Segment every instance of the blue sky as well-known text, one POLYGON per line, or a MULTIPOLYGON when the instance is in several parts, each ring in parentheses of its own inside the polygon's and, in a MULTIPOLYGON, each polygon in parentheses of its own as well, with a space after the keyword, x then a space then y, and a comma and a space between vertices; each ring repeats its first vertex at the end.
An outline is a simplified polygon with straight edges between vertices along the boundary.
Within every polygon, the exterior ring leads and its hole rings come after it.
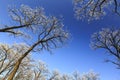
MULTIPOLYGON (((80 73, 87 72, 90 70, 92 70, 100 74, 100 76, 101 80, 119 80, 120 78, 119 73, 120 75, 120 71, 116 69, 116 66, 112 64, 103 62, 105 61, 103 60, 106 59, 108 55, 105 54, 104 50, 97 50, 95 51, 90 48, 90 39, 92 34, 97 31, 101 30, 101 28, 109 27, 114 26, 119 27, 120 25, 120 18, 116 15, 111 14, 107 15, 102 19, 97 21, 93 21, 89 23, 86 21, 76 20, 74 16, 73 6, 72 4, 72 0, 6 0, 1 0, 0 3, 0 25, 3 24, 9 24, 11 23, 9 18, 8 18, 9 16, 7 11, 8 5, 15 5, 18 7, 22 4, 28 5, 32 7, 40 6, 44 7, 45 11, 46 14, 49 15, 57 16, 57 17, 62 15, 64 19, 63 22, 66 28, 68 29, 72 36, 72 38, 68 41, 69 43, 62 48, 61 48, 54 50, 52 55, 47 52, 41 52, 41 54, 34 54, 33 57, 34 58, 43 60, 48 65, 51 70, 56 69, 63 73, 70 73, 74 71, 74 70, 78 70, 80 73)), ((16 41, 11 38, 9 38, 2 34, 0 32, 0 41, 6 43, 4 42, 8 42, 11 43, 12 41, 16 41)))

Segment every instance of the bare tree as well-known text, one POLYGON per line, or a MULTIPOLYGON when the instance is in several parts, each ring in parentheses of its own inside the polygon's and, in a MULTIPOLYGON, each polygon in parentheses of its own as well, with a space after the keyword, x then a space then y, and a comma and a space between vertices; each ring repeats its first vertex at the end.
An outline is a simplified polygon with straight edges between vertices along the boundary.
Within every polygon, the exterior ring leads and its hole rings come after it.
POLYGON ((53 72, 49 79, 47 80, 99 80, 100 79, 98 74, 92 71, 90 71, 86 73, 79 75, 81 74, 77 71, 76 71, 71 74, 62 74, 58 71, 54 70, 56 71, 53 71, 53 72))
POLYGON ((120 29, 118 28, 119 29, 115 29, 111 28, 113 29, 105 28, 103 29, 102 30, 98 32, 93 34, 91 44, 94 49, 98 49, 102 48, 106 50, 108 54, 109 53, 112 57, 113 55, 113 59, 112 60, 110 59, 105 61, 110 62, 111 62, 116 65, 117 65, 117 66, 120 70, 120 29))
POLYGON ((33 9, 28 6, 23 5, 22 4, 20 9, 14 9, 16 8, 9 9, 10 11, 10 15, 13 21, 15 21, 17 25, 15 26, 6 26, 1 28, 0 31, 1 32, 5 32, 10 33, 14 35, 25 36, 25 37, 27 36, 31 37, 32 41, 29 39, 26 41, 29 42, 29 46, 28 47, 24 53, 24 54, 19 57, 15 63, 14 66, 7 79, 9 80, 13 80, 13 79, 16 74, 17 70, 18 70, 20 65, 23 60, 30 52, 35 51, 33 52, 44 50, 50 51, 55 48, 60 47, 65 43, 68 38, 68 31, 67 33, 64 29, 63 31, 63 25, 61 21, 62 20, 57 19, 56 17, 50 16, 46 16, 44 13, 43 8, 37 8, 33 9))
POLYGON ((74 71, 76 72, 73 72, 73 80, 81 80, 81 77, 79 72, 78 71, 74 71))
MULTIPOLYGON (((86 79, 94 80, 98 80, 98 75, 96 73, 92 72, 85 73, 82 75, 80 75, 78 71, 68 75, 69 74, 61 74, 59 71, 55 70, 53 71, 49 70, 47 65, 42 61, 36 62, 37 61, 33 62, 32 62, 30 58, 32 57, 28 56, 25 58, 24 59, 20 65, 19 68, 16 73, 13 79, 14 80, 88 80, 86 79)), ((19 53, 19 50, 23 48, 25 51, 26 49, 22 47, 25 47, 25 43, 24 45, 22 44, 14 44, 14 49, 13 46, 9 46, 9 49, 11 49, 8 54, 6 55, 11 54, 12 57, 11 56, 12 60, 14 56, 15 61, 11 62, 12 63, 14 64, 24 52, 21 50, 23 52, 19 53), (12 52, 14 55, 14 53, 18 54, 18 56, 16 59, 16 56, 12 55, 12 52)), ((7 69, 2 73, 4 74, 0 74, 1 75, 3 76, 0 79, 3 80, 7 80, 7 76, 9 75, 12 70, 7 69), (10 72, 7 72, 8 71, 10 72)), ((3 45, 5 46, 7 45, 3 44, 2 43, 2 47, 3 45)), ((8 44, 7 47, 5 48, 8 48, 8 44)), ((13 64, 12 69, 14 66, 13 64)), ((5 66, 5 63, 4 64, 5 66)))
POLYGON ((89 72, 84 74, 83 73, 81 80, 99 80, 99 75, 96 73, 92 71, 89 72))
POLYGON ((60 80, 61 79, 61 75, 59 71, 55 70, 51 72, 53 73, 50 74, 50 78, 47 80, 60 80))
POLYGON ((34 80, 46 80, 48 76, 49 72, 49 71, 46 64, 42 61, 39 61, 38 64, 36 64, 33 70, 34 74, 33 73, 34 77, 34 80))
POLYGON ((103 16, 111 11, 112 11, 120 16, 120 5, 119 7, 120 1, 118 0, 74 0, 74 4, 75 16, 78 18, 76 19, 81 19, 87 17, 89 21, 90 20, 96 20, 103 16))
MULTIPOLYGON (((28 47, 28 46, 22 43, 20 44, 14 44, 11 46, 7 44, 0 44, 0 52, 1 50, 0 55, 1 58, 0 63, 0 75, 4 77, 2 77, 3 79, 1 80, 6 80, 7 76, 9 75, 12 70, 12 69, 14 66, 16 62, 19 58, 20 57, 22 56, 28 47)), ((30 55, 28 55, 21 63, 19 69, 17 73, 17 75, 22 71, 23 74, 23 70, 24 71, 32 66, 31 61, 32 63, 32 58, 31 60, 30 55)), ((22 77, 24 77, 23 75, 22 77)))
MULTIPOLYGON (((5 68, 6 71, 8 71, 5 77, 3 78, 9 80, 18 79, 22 80, 26 79, 30 80, 34 79, 47 80, 67 80, 71 80, 73 79, 72 76, 66 75, 67 74, 62 75, 58 73, 54 72, 52 75, 46 72, 49 76, 50 77, 45 77, 43 68, 40 67, 44 65, 40 63, 39 65, 41 66, 35 68, 27 67, 29 66, 29 62, 28 64, 23 60, 26 60, 27 56, 31 53, 32 53, 44 50, 51 51, 52 49, 60 47, 65 43, 68 38, 68 32, 64 31, 63 29, 63 25, 61 21, 55 17, 51 16, 46 16, 43 10, 43 8, 37 8, 33 9, 28 6, 23 5, 22 4, 20 9, 12 8, 13 9, 9 9, 12 20, 16 22, 16 25, 12 26, 8 26, 8 25, 5 26, 0 28, 0 32, 4 32, 17 36, 24 36, 24 38, 23 39, 27 37, 30 37, 30 39, 28 39, 29 45, 25 46, 25 48, 23 47, 18 48, 14 47, 15 48, 10 47, 10 48, 13 52, 16 51, 16 53, 21 54, 20 56, 19 54, 17 58, 14 58, 14 62, 12 61, 10 61, 11 66, 10 64, 9 66, 11 67, 6 66, 9 68, 5 68), (32 74, 26 74, 26 72, 29 73, 34 73, 32 74), (7 69, 10 68, 10 70, 7 69), (33 76, 33 77, 30 76, 34 75, 33 76), (22 49, 24 50, 19 50, 22 49), (24 62, 26 63, 22 63, 23 62, 24 62), (22 55, 21 53, 22 51, 22 55), (22 64, 23 66, 22 68, 22 64), (32 69, 34 70, 31 70, 32 69)), ((4 64, 6 59, 7 59, 6 56, 8 56, 9 48, 8 50, 1 48, 2 53, 0 55, 3 56, 0 61, 1 62, 0 67, 1 65, 1 71, 3 67, 4 69, 3 65, 4 64), (3 51, 5 50, 5 52, 3 51)), ((96 79, 98 78, 94 79, 92 80, 98 80, 96 79)), ((11 59, 13 59, 12 57, 11 59)), ((89 77, 91 77, 90 75, 89 77)), ((85 80, 84 78, 83 80, 85 80)), ((82 80, 82 77, 81 78, 82 80)))

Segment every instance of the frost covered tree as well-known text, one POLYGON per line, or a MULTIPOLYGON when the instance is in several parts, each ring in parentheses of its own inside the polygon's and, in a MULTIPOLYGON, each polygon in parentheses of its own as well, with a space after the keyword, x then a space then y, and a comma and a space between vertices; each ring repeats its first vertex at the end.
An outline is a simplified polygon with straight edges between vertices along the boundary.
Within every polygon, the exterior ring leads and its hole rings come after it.
POLYGON ((77 71, 75 71, 71 74, 62 74, 58 71, 54 70, 56 71, 53 71, 52 76, 51 74, 50 79, 47 80, 100 80, 99 75, 96 73, 92 71, 90 71, 86 73, 79 75, 81 74, 77 71))
POLYGON ((92 71, 89 72, 84 74, 83 73, 81 80, 99 80, 99 75, 92 71))
POLYGON ((74 7, 75 15, 77 19, 81 19, 87 17, 89 21, 90 20, 96 20, 100 18, 108 13, 112 12, 111 11, 119 15, 120 17, 120 5, 119 7, 120 1, 118 0, 74 0, 73 4, 74 2, 74 7))
MULTIPOLYGON (((59 71, 55 70, 52 71, 48 69, 48 66, 42 61, 40 61, 36 62, 35 60, 31 59, 31 55, 27 55, 27 57, 25 57, 19 66, 19 68, 16 73, 13 79, 11 80, 87 80, 88 78, 92 80, 98 80, 99 78, 98 74, 97 74, 93 72, 83 73, 85 74, 81 75, 77 72, 75 72, 72 74, 61 74, 59 71)), ((0 44, 1 54, 3 55, 0 55, 1 59, 0 66, 1 67, 0 70, 0 79, 3 80, 7 80, 7 75, 8 77, 13 68, 17 60, 23 55, 24 55, 24 52, 28 49, 26 48, 30 48, 25 44, 16 44, 9 46, 11 45, 5 44, 0 44)))
MULTIPOLYGON (((28 47, 27 45, 23 44, 15 44, 11 45, 11 46, 7 44, 2 44, 1 42, 0 47, 0 76, 2 76, 2 80, 6 80, 7 76, 9 75, 13 68, 16 62, 19 58, 21 56, 24 54, 24 51, 25 53, 28 47)), ((28 55, 21 63, 16 75, 14 76, 18 78, 19 75, 23 76, 21 77, 24 78, 25 77, 27 69, 32 67, 32 63, 31 65, 32 59, 31 60, 30 55, 28 55)))
POLYGON ((43 61, 39 61, 39 62, 35 64, 35 66, 33 70, 33 74, 34 78, 33 76, 34 80, 46 80, 49 75, 50 72, 49 71, 47 66, 43 61))
POLYGON ((64 25, 63 25, 61 20, 53 16, 46 16, 43 10, 43 8, 35 8, 33 9, 28 6, 24 5, 21 5, 20 9, 12 8, 9 9, 10 15, 12 19, 12 20, 16 22, 16 25, 10 26, 6 25, 6 26, 0 28, 0 32, 7 33, 9 33, 16 36, 21 36, 25 37, 23 39, 27 37, 28 38, 29 36, 29 39, 27 39, 27 44, 29 41, 29 47, 28 45, 24 52, 17 60, 14 64, 13 68, 12 69, 7 77, 8 80, 13 80, 14 76, 15 77, 17 70, 18 72, 19 67, 23 60, 23 59, 27 58, 25 57, 31 53, 29 52, 36 52, 44 50, 50 51, 55 48, 60 47, 65 43, 68 38, 68 32, 62 29, 64 25))
MULTIPOLYGON (((99 75, 97 73, 93 72, 90 71, 90 72, 88 72, 80 75, 78 71, 76 71, 71 74, 62 74, 62 73, 60 73, 58 70, 54 70, 52 71, 48 69, 48 67, 45 62, 42 61, 39 61, 37 62, 36 61, 31 59, 30 54, 27 59, 27 57, 23 60, 22 63, 20 64, 19 69, 17 70, 16 75, 14 77, 13 80, 87 80, 90 79, 90 80, 99 80, 99 75)), ((20 56, 17 56, 17 59, 15 55, 11 55, 10 57, 9 54, 12 54, 12 53, 14 54, 15 53, 16 55, 20 55, 21 54, 22 55, 22 53, 17 53, 17 51, 16 50, 18 49, 18 50, 20 50, 20 48, 18 48, 18 47, 21 47, 21 46, 18 46, 18 45, 22 45, 23 46, 23 44, 15 44, 13 49, 13 46, 4 45, 7 46, 6 48, 7 51, 9 46, 9 49, 10 51, 8 51, 8 53, 6 55, 8 55, 7 58, 10 58, 13 59, 13 56, 15 60, 19 59, 20 56), (17 49, 15 50, 16 47, 17 49), (16 46, 17 45, 17 47, 16 46), (13 52, 12 51, 13 51, 13 52), (12 57, 11 57, 12 56, 12 57)), ((12 65, 9 65, 8 68, 5 69, 5 71, 2 72, 0 75, 0 78, 1 80, 7 80, 7 77, 10 73, 12 71, 12 69, 9 69, 9 66, 12 68, 14 66, 14 64, 16 61, 13 60, 11 63, 12 65), (13 66, 12 66, 13 65, 13 66)), ((3 65, 6 65, 8 63, 8 61, 5 61, 3 65)), ((4 44, 1 44, 3 46, 4 44)), ((3 67, 4 68, 4 66, 3 67)), ((6 67, 6 66, 5 67, 6 67)))
POLYGON ((111 28, 112 29, 108 28, 103 28, 102 30, 98 32, 93 34, 92 37, 91 44, 92 48, 97 49, 103 48, 103 49, 107 51, 107 53, 111 55, 113 57, 110 59, 105 61, 110 62, 111 62, 117 66, 117 68, 119 68, 120 70, 120 28, 117 29, 111 28))
MULTIPOLYGON (((75 15, 77 19, 87 19, 88 21, 95 20, 99 19, 110 12, 111 11, 112 11, 116 14, 120 16, 120 5, 119 7, 120 1, 118 0, 74 0, 74 5, 75 15)), ((92 40, 92 46, 94 49, 103 48, 106 50, 107 50, 108 53, 113 56, 113 59, 109 60, 105 60, 108 62, 111 62, 116 65, 117 65, 118 68, 120 68, 120 29, 116 30, 117 29, 102 29, 102 31, 98 32, 94 34, 93 33, 92 40)))

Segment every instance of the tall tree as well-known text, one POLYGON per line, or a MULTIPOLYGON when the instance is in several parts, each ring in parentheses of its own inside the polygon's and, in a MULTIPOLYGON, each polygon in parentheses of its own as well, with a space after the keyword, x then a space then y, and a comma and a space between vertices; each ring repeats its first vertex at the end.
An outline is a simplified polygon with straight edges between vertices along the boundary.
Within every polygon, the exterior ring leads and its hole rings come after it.
POLYGON ((90 20, 96 20, 100 18, 105 15, 111 11, 115 13, 120 16, 120 5, 119 7, 120 1, 118 0, 74 0, 74 5, 75 15, 77 19, 81 19, 87 17, 89 21, 90 20))
MULTIPOLYGON (((24 53, 28 48, 29 47, 25 44, 21 43, 22 44, 15 44, 11 45, 5 44, 0 44, 0 52, 1 50, 0 55, 0 74, 2 77, 2 79, 0 80, 6 80, 7 76, 9 75, 13 68, 16 62, 24 53)), ((26 75, 25 72, 26 71, 28 71, 26 69, 30 68, 34 65, 30 64, 32 63, 32 58, 31 60, 30 55, 29 55, 21 62, 18 72, 17 70, 17 74, 14 76, 17 77, 22 73, 23 74, 24 72, 24 75, 22 76, 23 78, 25 74, 26 75)))
POLYGON ((117 68, 120 69, 120 27, 119 29, 115 29, 111 28, 112 29, 108 28, 106 28, 102 29, 102 30, 98 32, 93 34, 91 42, 91 46, 95 49, 99 49, 102 48, 106 50, 108 54, 109 54, 114 58, 112 58, 108 60, 105 61, 110 62, 111 62, 116 65, 117 65, 117 68))
POLYGON ((68 31, 67 33, 64 29, 63 31, 63 25, 61 21, 62 20, 60 20, 53 16, 46 16, 44 13, 43 8, 37 8, 33 9, 28 6, 23 5, 22 4, 20 9, 13 8, 8 10, 10 11, 10 15, 13 21, 15 21, 17 25, 11 26, 7 26, 0 28, 0 32, 6 32, 12 34, 16 36, 24 36, 24 38, 25 38, 29 36, 31 38, 26 41, 29 42, 29 46, 28 47, 22 56, 19 57, 17 61, 16 61, 12 70, 10 73, 10 74, 7 79, 9 80, 13 80, 14 77, 16 73, 19 68, 20 65, 23 60, 30 52, 35 51, 33 52, 38 51, 45 50, 49 51, 55 48, 60 47, 65 43, 68 38, 68 31), (33 40, 30 40, 31 39, 33 40))

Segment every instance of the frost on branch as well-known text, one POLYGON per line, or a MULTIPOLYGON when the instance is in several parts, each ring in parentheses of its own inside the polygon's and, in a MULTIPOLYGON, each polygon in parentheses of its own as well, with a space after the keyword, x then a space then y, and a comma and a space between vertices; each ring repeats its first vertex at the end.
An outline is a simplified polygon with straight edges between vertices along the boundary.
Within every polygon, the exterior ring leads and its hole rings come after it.
POLYGON ((83 74, 82 79, 83 80, 99 80, 99 75, 96 73, 92 71, 89 72, 85 74, 83 74))
MULTIPOLYGON (((98 80, 98 76, 97 74, 93 72, 89 72, 82 75, 79 74, 79 72, 75 72, 72 74, 62 74, 58 71, 56 70, 52 70, 54 71, 49 70, 48 66, 42 61, 34 62, 35 61, 31 59, 31 55, 28 55, 27 57, 23 59, 22 63, 20 64, 19 68, 16 73, 13 79, 14 80, 89 80, 87 79, 94 80, 98 80)), ((0 63, 0 79, 3 80, 1 79, 7 80, 7 77, 10 73, 14 67, 15 63, 24 52, 25 51, 27 50, 29 46, 28 46, 24 44, 15 44, 11 46, 6 44, 0 44, 0 49, 1 51, 0 57, 2 57, 4 58, 3 59, 1 58, 0 63), (6 56, 6 58, 2 56, 4 56, 5 55, 1 55, 1 54, 5 54, 6 56)))
MULTIPOLYGON (((11 71, 13 69, 14 65, 17 61, 24 53, 25 52, 26 52, 29 47, 29 46, 23 43, 19 44, 15 44, 11 45, 11 46, 7 44, 2 44, 1 42, 0 47, 0 76, 1 76, 5 79, 6 79, 8 75, 11 71)), ((23 78, 27 73, 24 71, 28 71, 26 69, 31 67, 32 66, 31 61, 32 63, 32 58, 31 60, 30 55, 28 55, 22 62, 20 65, 19 69, 15 76, 16 77, 18 77, 18 75, 22 75, 20 76, 24 75, 23 78)))
POLYGON ((33 40, 37 42, 40 44, 39 49, 37 47, 37 50, 46 49, 46 50, 50 50, 50 48, 56 48, 58 44, 60 47, 62 42, 62 45, 67 39, 69 35, 67 31, 63 29, 64 26, 61 20, 53 16, 46 16, 43 10, 43 8, 39 7, 41 8, 32 8, 28 6, 24 5, 21 5, 20 9, 12 8, 9 9, 10 15, 12 19, 12 20, 16 22, 16 25, 12 26, 7 26, 0 28, 0 32, 4 32, 11 33, 13 35, 26 36, 23 39, 27 37, 30 37, 30 39, 27 39, 31 42, 34 42, 29 40, 35 39, 33 40))
POLYGON ((107 28, 103 28, 102 30, 98 32, 93 34, 92 37, 91 44, 92 48, 97 49, 102 48, 106 50, 107 52, 108 53, 113 56, 114 59, 110 60, 112 59, 109 60, 105 60, 108 62, 111 62, 116 65, 117 65, 117 68, 120 68, 120 29, 119 28, 117 29, 111 28, 113 29, 107 28))
POLYGON ((21 5, 20 9, 13 8, 9 8, 10 16, 13 20, 19 22, 20 25, 24 25, 28 26, 32 25, 30 26, 34 25, 38 25, 44 22, 44 20, 46 17, 44 14, 43 8, 39 7, 41 8, 37 8, 33 9, 26 5, 21 5))
POLYGON ((27 41, 29 45, 28 49, 18 58, 16 59, 19 59, 15 62, 13 70, 10 73, 7 79, 12 80, 15 76, 18 69, 21 64, 21 63, 26 57, 28 55, 33 51, 36 52, 36 51, 40 51, 45 50, 50 51, 54 48, 56 48, 60 47, 65 44, 67 40, 69 35, 67 31, 63 29, 64 26, 61 20, 53 16, 46 16, 44 13, 43 8, 30 8, 29 6, 21 5, 20 9, 13 8, 9 9, 10 15, 12 19, 12 20, 16 22, 16 25, 11 26, 7 26, 0 28, 0 32, 9 33, 16 36, 17 35, 19 34, 19 36, 26 36, 22 38, 25 39, 27 35, 28 37, 29 35, 30 39, 27 39, 27 41))
POLYGON ((120 15, 120 10, 119 12, 120 9, 119 2, 120 4, 119 0, 74 0, 73 4, 74 3, 75 18, 76 17, 77 19, 81 19, 85 18, 83 19, 87 18, 89 20, 87 21, 94 20, 98 20, 99 19, 111 11, 115 12, 116 14, 120 15))

